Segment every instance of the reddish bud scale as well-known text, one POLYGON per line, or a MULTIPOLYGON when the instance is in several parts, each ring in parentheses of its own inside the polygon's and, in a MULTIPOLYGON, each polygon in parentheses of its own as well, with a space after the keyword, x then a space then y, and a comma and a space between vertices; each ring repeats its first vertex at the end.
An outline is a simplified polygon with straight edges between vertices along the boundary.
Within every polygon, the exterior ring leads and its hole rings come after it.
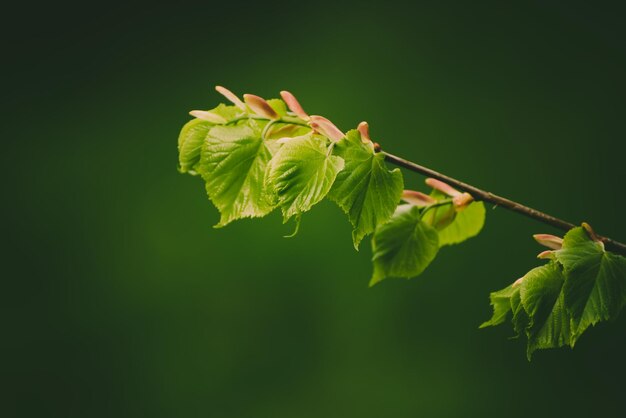
POLYGON ((424 181, 427 185, 451 197, 455 197, 461 195, 461 192, 455 189, 449 185, 439 180, 432 178, 428 178, 424 181))
POLYGON ((552 250, 547 250, 542 252, 537 255, 537 258, 542 259, 552 259, 554 256, 554 251, 552 250))
POLYGON ((359 131, 361 137, 361 141, 366 144, 371 143, 372 143, 371 136, 370 138, 369 131, 369 126, 367 122, 363 121, 364 122, 359 123, 357 130, 359 131))
POLYGON ((549 234, 536 234, 532 236, 538 243, 553 250, 557 250, 561 249, 563 243, 563 239, 557 236, 549 234))
POLYGON ((244 100, 247 105, 257 114, 261 116, 266 117, 270 119, 276 119, 279 117, 275 110, 272 108, 266 100, 259 96, 254 95, 250 94, 244 94, 244 100))
POLYGON ((402 200, 406 201, 406 202, 418 207, 425 207, 433 204, 437 202, 434 198, 423 193, 416 191, 408 190, 404 190, 401 196, 402 200))
POLYGON ((222 124, 226 122, 228 122, 223 117, 217 114, 211 112, 198 110, 194 110, 189 112, 190 115, 195 117, 199 119, 205 120, 212 123, 217 124, 222 124))
POLYGON ((473 198, 470 194, 465 192, 453 198, 453 204, 456 210, 459 211, 465 209, 468 205, 472 203, 474 199, 473 198))
POLYGON ((335 143, 345 137, 345 134, 341 131, 330 121, 328 119, 321 116, 314 115, 310 117, 310 126, 315 130, 328 138, 335 143))
POLYGON ((304 110, 298 101, 293 94, 287 91, 281 91, 280 94, 282 98, 285 102, 290 110, 299 117, 304 120, 308 121, 310 118, 308 114, 304 110))
POLYGON ((221 86, 216 86, 215 89, 227 99, 233 103, 236 106, 243 110, 246 110, 246 107, 244 103, 231 91, 221 86))

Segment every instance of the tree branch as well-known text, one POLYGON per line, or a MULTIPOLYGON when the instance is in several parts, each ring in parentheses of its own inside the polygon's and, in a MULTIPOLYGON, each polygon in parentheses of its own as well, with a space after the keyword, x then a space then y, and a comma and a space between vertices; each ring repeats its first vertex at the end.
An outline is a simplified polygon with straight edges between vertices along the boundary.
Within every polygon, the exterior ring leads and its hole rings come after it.
MULTIPOLYGON (((423 166, 380 150, 385 157, 385 160, 393 164, 424 175, 437 179, 472 195, 475 200, 487 202, 518 213, 564 231, 568 231, 577 226, 571 223, 539 211, 511 200, 483 190, 455 179, 423 166)), ((610 238, 598 235, 598 237, 605 245, 609 250, 626 255, 626 244, 614 240, 610 238)))

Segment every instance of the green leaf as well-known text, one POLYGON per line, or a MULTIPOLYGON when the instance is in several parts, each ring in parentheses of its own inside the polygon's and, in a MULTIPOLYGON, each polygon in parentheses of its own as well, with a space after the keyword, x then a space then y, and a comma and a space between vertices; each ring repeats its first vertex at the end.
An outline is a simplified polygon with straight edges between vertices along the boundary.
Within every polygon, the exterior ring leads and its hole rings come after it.
POLYGON ((215 126, 208 133, 203 150, 199 170, 206 182, 206 188, 208 196, 221 213, 221 220, 215 227, 222 227, 237 219, 249 217, 261 217, 272 211, 273 207, 265 198, 266 192, 264 182, 264 177, 267 165, 271 158, 271 153, 261 137, 261 126, 252 120, 243 124, 232 126, 215 126))
POLYGON ((509 312, 512 312, 512 322, 517 337, 524 334, 529 322, 529 318, 525 311, 521 302, 520 289, 520 280, 503 289, 490 294, 490 301, 494 311, 491 319, 481 324, 479 328, 484 328, 490 326, 495 326, 504 323, 508 316, 509 312))
POLYGON ((519 337, 521 335, 525 335, 525 331, 529 324, 530 320, 526 312, 523 307, 521 299, 520 291, 520 287, 518 284, 515 291, 512 294, 510 300, 511 308, 513 315, 512 320, 513 328, 516 333, 516 337, 519 337))
POLYGON ((285 223, 292 217, 307 211, 314 205, 323 199, 330 190, 338 174, 344 167, 344 160, 337 156, 330 155, 326 139, 317 135, 307 135, 307 136, 295 138, 281 146, 269 164, 265 180, 267 187, 269 200, 274 204, 280 205, 285 223))
POLYGON ((527 354, 529 361, 535 350, 561 347, 571 345, 570 316, 565 308, 563 286, 566 281, 561 265, 555 261, 551 261, 547 264, 533 269, 520 279, 511 285, 499 291, 491 293, 490 297, 494 312, 491 319, 481 324, 480 328, 498 325, 505 322, 511 311, 513 327, 517 335, 526 335, 528 339, 527 354))
POLYGON ((570 327, 570 318, 564 306, 563 287, 565 280, 561 267, 558 263, 552 261, 548 264, 533 269, 526 274, 522 280, 520 288, 521 302, 529 320, 526 330, 528 341, 527 353, 529 360, 535 350, 540 349, 555 348, 569 345, 571 336, 570 327))
POLYGON ((385 166, 383 153, 375 153, 373 147, 369 144, 364 144, 358 131, 352 129, 335 146, 334 153, 345 160, 345 169, 340 172, 329 194, 329 198, 335 202, 347 214, 354 229, 352 234, 354 246, 357 250, 362 239, 368 234, 373 232, 377 227, 390 219, 394 212, 403 190, 403 178, 399 169, 389 170, 385 166))
POLYGON ((472 202, 467 208, 457 213, 455 218, 450 224, 439 231, 439 246, 458 244, 479 234, 484 225, 486 212, 483 202, 472 202))
POLYGON ((390 277, 410 278, 420 275, 434 259, 439 249, 438 234, 436 230, 422 221, 420 217, 420 212, 418 208, 411 205, 401 205, 397 209, 390 221, 378 227, 372 240, 374 270, 370 286, 390 277))
MULTIPOLYGON (((436 228, 439 233, 439 246, 458 244, 479 234, 483 227, 485 222, 486 210, 483 202, 473 202, 462 210, 457 212, 452 204, 437 207, 429 209, 424 213, 423 221, 436 228)), ((437 190, 433 190, 430 195, 437 200, 450 199, 448 196, 437 190)))
POLYGON ((280 117, 284 117, 287 113, 287 107, 283 100, 279 99, 268 99, 267 101, 270 106, 279 116, 280 117))
POLYGON ((504 322, 512 308, 512 304, 511 299, 514 293, 519 293, 519 285, 515 286, 512 284, 502 290, 490 293, 490 302, 494 311, 491 319, 481 324, 479 328, 484 328, 490 326, 495 326, 504 322))
POLYGON ((213 123, 199 119, 193 119, 184 125, 180 133, 178 141, 179 159, 179 170, 184 173, 196 174, 195 170, 195 166, 199 161, 203 144, 208 132, 214 125, 213 123))
MULTIPOLYGON (((192 119, 183 126, 178 138, 179 162, 179 170, 184 173, 187 172, 195 175, 197 170, 196 166, 199 162, 201 157, 201 152, 204 142, 209 131, 216 124, 200 119, 192 119)), ((226 120, 231 120, 242 113, 236 106, 228 106, 222 104, 209 111, 223 117, 226 120)))
POLYGON ((565 268, 567 278, 564 288, 565 303, 571 315, 572 337, 572 345, 589 326, 604 321, 615 318, 619 313, 626 302, 626 258, 605 251, 602 244, 591 239, 586 231, 582 227, 571 229, 565 236, 562 249, 555 253, 558 261, 562 263, 565 268))

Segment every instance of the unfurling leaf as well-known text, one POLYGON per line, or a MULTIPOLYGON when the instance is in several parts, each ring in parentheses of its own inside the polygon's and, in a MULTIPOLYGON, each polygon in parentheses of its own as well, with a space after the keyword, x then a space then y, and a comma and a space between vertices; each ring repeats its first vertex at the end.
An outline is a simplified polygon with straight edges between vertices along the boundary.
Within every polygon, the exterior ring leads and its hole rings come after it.
POLYGON ((344 160, 337 156, 329 155, 328 142, 324 137, 317 135, 308 135, 295 138, 285 143, 277 152, 270 162, 265 179, 269 198, 272 203, 281 207, 285 223, 293 216, 307 211, 314 205, 323 199, 330 190, 338 174, 344 167, 344 160))
POLYGON ((266 168, 272 154, 261 136, 261 128, 254 120, 247 123, 235 126, 215 126, 209 131, 202 152, 202 158, 198 169, 206 183, 206 190, 209 197, 221 213, 221 220, 215 227, 222 227, 237 219, 249 217, 261 217, 272 211, 273 207, 265 198, 266 193, 264 179, 266 168))
POLYGON ((519 283, 513 284, 499 291, 493 292, 490 295, 490 302, 494 311, 491 319, 481 324, 479 328, 498 325, 504 322, 507 318, 508 314, 512 309, 511 299, 514 293, 519 293, 519 283))
MULTIPOLYGON (((457 213, 451 201, 447 202, 449 203, 431 206, 426 206, 424 209, 422 218, 424 222, 439 231, 442 230, 448 226, 455 220, 457 213)), ((435 190, 429 195, 436 201, 450 200, 447 196, 436 190, 435 190)))
POLYGON ((357 130, 350 130, 346 136, 335 145, 334 153, 345 160, 345 168, 338 175, 334 185, 329 194, 329 198, 337 203, 348 216, 353 228, 353 244, 357 249, 362 239, 368 234, 372 233, 377 227, 390 219, 394 212, 401 195, 403 187, 403 178, 399 169, 389 170, 385 166, 383 154, 375 154, 371 146, 361 141, 361 136, 357 130))
POLYGON ((411 205, 400 205, 396 210, 390 221, 377 228, 372 241, 374 270, 370 286, 390 277, 407 278, 415 277, 422 273, 435 257, 439 248, 439 238, 436 230, 421 220, 421 214, 419 208, 411 205))

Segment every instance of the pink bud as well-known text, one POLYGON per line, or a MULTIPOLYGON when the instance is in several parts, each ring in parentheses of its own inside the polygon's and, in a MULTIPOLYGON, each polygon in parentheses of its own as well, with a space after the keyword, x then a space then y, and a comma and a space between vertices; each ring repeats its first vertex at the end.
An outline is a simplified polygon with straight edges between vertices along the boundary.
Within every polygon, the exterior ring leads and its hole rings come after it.
POLYGON ((293 94, 287 91, 281 91, 280 94, 282 98, 292 112, 302 119, 308 121, 310 118, 308 114, 304 110, 293 94))
POLYGON ((537 258, 542 259, 552 259, 554 256, 554 251, 550 250, 547 250, 542 252, 537 255, 537 258))
POLYGON ((449 185, 439 180, 432 178, 427 178, 425 181, 426 184, 434 189, 438 190, 449 196, 454 197, 461 195, 461 192, 460 192, 449 185))
POLYGON ((363 121, 358 126, 358 130, 360 134, 362 142, 366 144, 371 143, 372 141, 369 134, 369 126, 367 122, 363 121))
POLYGON ((227 89, 221 86, 216 86, 215 89, 227 99, 237 106, 238 107, 243 110, 247 110, 245 105, 234 93, 227 89))
POLYGON ((258 96, 250 94, 244 94, 244 100, 247 105, 258 115, 266 117, 270 119, 277 119, 279 116, 266 100, 258 96))
POLYGON ((329 138, 331 141, 336 142, 344 138, 345 134, 338 129, 333 123, 324 117, 314 115, 310 117, 310 126, 315 130, 325 136, 329 138))
POLYGON ((563 243, 563 239, 557 236, 552 235, 548 234, 536 234, 532 236, 538 243, 553 250, 557 250, 561 249, 563 243))
POLYGON ((460 211, 466 208, 469 204, 473 202, 473 198, 470 194, 465 192, 458 195, 453 198, 453 204, 456 210, 460 211))
POLYGON ((522 281, 523 281, 524 277, 520 277, 522 278, 518 278, 512 285, 512 287, 515 287, 521 285, 522 281))
POLYGON ((190 115, 195 117, 199 119, 205 120, 212 123, 217 124, 222 124, 228 122, 223 117, 217 114, 211 112, 198 110, 194 110, 189 112, 190 115))
POLYGON ((416 191, 408 190, 404 190, 401 196, 402 200, 406 201, 406 202, 418 207, 425 207, 433 204, 437 202, 434 198, 423 193, 416 191))

